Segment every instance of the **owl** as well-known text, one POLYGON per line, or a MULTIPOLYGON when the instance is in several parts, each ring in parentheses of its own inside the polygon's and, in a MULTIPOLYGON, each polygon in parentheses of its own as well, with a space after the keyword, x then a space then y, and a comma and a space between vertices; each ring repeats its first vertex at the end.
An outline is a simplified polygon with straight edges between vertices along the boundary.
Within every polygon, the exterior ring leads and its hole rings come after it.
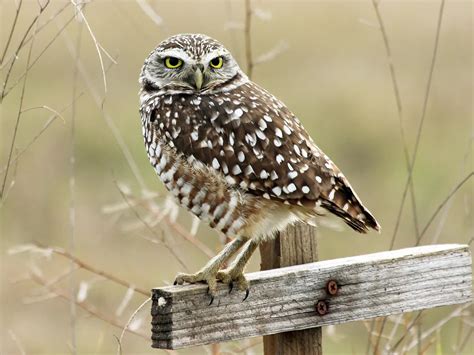
POLYGON ((319 149, 300 122, 284 103, 248 78, 227 49, 216 40, 201 34, 179 34, 162 41, 146 59, 140 74, 140 111, 144 141, 150 162, 165 186, 178 202, 192 213, 232 240, 196 274, 178 273, 175 284, 204 282, 208 284, 212 302, 219 281, 246 292, 248 297, 248 284, 244 276, 245 265, 260 243, 270 238, 290 224, 298 221, 312 223, 316 217, 331 213, 339 217, 357 232, 366 233, 369 229, 380 230, 379 224, 357 196, 347 179, 330 158, 319 149))

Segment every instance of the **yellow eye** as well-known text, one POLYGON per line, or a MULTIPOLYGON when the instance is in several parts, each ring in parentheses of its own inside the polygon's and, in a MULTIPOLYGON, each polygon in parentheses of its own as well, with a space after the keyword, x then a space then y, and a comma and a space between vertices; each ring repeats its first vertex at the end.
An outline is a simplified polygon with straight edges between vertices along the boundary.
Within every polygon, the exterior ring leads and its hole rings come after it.
POLYGON ((216 57, 210 61, 210 65, 212 68, 219 69, 223 66, 223 58, 221 57, 216 57))
POLYGON ((164 62, 166 67, 171 69, 175 69, 181 66, 183 63, 181 59, 174 57, 166 57, 164 62))

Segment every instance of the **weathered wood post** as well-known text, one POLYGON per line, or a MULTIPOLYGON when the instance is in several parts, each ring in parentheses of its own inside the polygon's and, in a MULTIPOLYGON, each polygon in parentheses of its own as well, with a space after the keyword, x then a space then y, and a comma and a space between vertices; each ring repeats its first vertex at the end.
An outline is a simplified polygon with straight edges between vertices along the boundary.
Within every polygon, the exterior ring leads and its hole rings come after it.
MULTIPOLYGON (((261 270, 266 270, 315 262, 318 261, 318 256, 316 232, 315 228, 306 224, 299 223, 289 227, 283 232, 279 233, 275 239, 264 243, 260 245, 261 263, 261 270)), ((270 355, 299 354, 318 355, 322 355, 322 340, 321 327, 313 328, 287 332, 265 336, 263 337, 264 345, 264 355, 270 355)))
MULTIPOLYGON (((228 285, 218 284, 218 294, 213 304, 209 305, 209 295, 205 284, 166 286, 152 289, 152 346, 157 348, 174 349, 196 346, 259 336, 266 336, 285 333, 284 338, 268 338, 266 352, 274 351, 274 354, 316 354, 320 349, 320 340, 313 335, 318 327, 368 319, 449 305, 472 302, 472 261, 469 245, 447 244, 417 247, 303 264, 246 274, 251 292, 244 302, 245 292, 236 290, 229 294, 228 285), (273 350, 267 347, 274 346, 273 350)), ((304 261, 302 251, 315 253, 315 242, 300 238, 314 232, 297 227, 292 238, 280 237, 269 252, 264 251, 266 261, 268 255, 274 255, 280 259, 280 266, 286 260, 304 261)))

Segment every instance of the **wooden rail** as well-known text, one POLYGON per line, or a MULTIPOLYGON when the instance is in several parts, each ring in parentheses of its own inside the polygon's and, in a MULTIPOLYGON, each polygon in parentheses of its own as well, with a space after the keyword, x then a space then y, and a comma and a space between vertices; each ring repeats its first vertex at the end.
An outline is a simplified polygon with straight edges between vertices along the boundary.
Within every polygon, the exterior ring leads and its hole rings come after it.
POLYGON ((244 293, 233 291, 230 295, 226 286, 220 285, 218 295, 210 307, 206 285, 171 286, 152 289, 152 347, 173 349, 279 333, 353 321, 472 301, 471 255, 467 245, 450 244, 426 246, 318 262, 247 274, 251 289, 249 297, 243 302, 244 293))

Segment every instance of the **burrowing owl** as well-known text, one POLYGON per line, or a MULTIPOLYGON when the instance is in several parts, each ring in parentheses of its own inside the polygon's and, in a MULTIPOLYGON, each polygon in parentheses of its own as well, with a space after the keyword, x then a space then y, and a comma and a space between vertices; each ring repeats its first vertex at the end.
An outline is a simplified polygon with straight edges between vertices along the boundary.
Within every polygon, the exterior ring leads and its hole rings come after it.
POLYGON ((250 80, 240 68, 228 50, 218 41, 202 34, 181 34, 170 37, 159 44, 146 59, 140 74, 140 110, 144 139, 150 162, 165 185, 180 204, 221 232, 234 239, 202 269, 195 274, 177 274, 177 284, 203 282, 208 284, 211 295, 215 295, 217 279, 248 292, 248 285, 243 274, 245 265, 261 241, 273 237, 276 232, 296 221, 310 222, 317 216, 329 211, 341 218, 356 231, 364 233, 371 229, 380 230, 379 224, 363 205, 346 178, 331 160, 315 144, 294 114, 277 98, 250 80), (241 248, 243 248, 226 270, 220 270, 223 264, 241 248))

